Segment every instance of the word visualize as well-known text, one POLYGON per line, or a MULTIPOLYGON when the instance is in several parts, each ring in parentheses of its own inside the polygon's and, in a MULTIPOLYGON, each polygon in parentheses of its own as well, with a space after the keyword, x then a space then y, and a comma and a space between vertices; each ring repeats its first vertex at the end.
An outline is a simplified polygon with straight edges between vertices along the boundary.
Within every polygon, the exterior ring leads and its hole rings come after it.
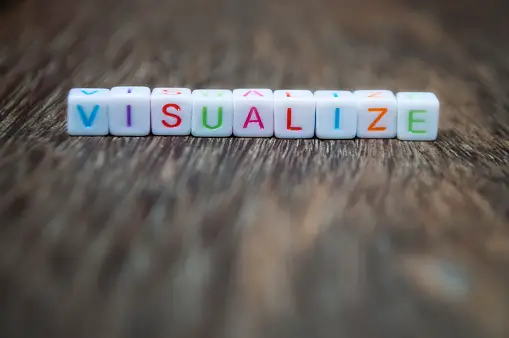
POLYGON ((90 89, 74 88, 69 92, 67 118, 69 135, 95 135, 144 136, 150 133, 157 135, 190 135, 201 137, 225 137, 233 135, 241 137, 270 137, 274 135, 280 138, 310 138, 314 136, 325 139, 378 138, 398 138, 402 140, 433 140, 437 138, 439 115, 439 101, 435 94, 422 92, 403 92, 396 95, 387 90, 361 90, 353 92, 345 91, 321 90, 314 93, 308 90, 287 90, 251 89, 220 90, 216 89, 191 90, 186 88, 157 88, 152 91, 146 87, 132 87, 106 89, 90 89))

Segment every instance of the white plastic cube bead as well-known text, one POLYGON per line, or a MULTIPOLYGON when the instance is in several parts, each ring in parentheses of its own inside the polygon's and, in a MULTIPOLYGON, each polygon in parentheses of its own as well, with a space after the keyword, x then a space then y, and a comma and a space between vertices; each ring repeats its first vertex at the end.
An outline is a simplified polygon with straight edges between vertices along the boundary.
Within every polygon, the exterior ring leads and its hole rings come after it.
POLYGON ((233 123, 233 95, 231 90, 221 89, 199 89, 192 92, 193 102, 192 125, 192 135, 200 137, 226 137, 232 135, 233 123))
POLYGON ((233 92, 234 112, 233 123, 233 135, 241 137, 271 137, 274 133, 274 100, 272 90, 268 89, 235 89, 233 92))
POLYGON ((275 136, 279 138, 313 138, 315 130, 315 101, 313 93, 308 90, 278 90, 274 92, 274 120, 275 136))
POLYGON ((69 93, 67 103, 67 128, 69 134, 79 136, 107 135, 109 131, 108 114, 110 93, 109 89, 93 88, 72 88, 69 93))
POLYGON ((316 136, 322 139, 351 139, 355 137, 357 132, 357 100, 354 94, 349 91, 339 91, 321 90, 315 92, 316 108, 316 136))
POLYGON ((144 136, 150 134, 150 100, 151 92, 148 87, 124 86, 126 87, 116 87, 112 88, 110 93, 109 120, 110 134, 118 136, 144 136))
POLYGON ((397 135, 400 140, 419 141, 429 141, 437 139, 439 120, 439 100, 435 94, 426 92, 402 92, 397 94, 398 106, 398 120, 397 135))
POLYGON ((155 135, 188 135, 191 133, 192 107, 193 100, 191 90, 187 88, 156 88, 152 91, 151 100, 151 121, 152 133, 155 135))
POLYGON ((358 101, 358 114, 357 137, 362 138, 394 138, 397 133, 397 101, 395 96, 391 91, 385 90, 360 90, 354 92, 358 101))

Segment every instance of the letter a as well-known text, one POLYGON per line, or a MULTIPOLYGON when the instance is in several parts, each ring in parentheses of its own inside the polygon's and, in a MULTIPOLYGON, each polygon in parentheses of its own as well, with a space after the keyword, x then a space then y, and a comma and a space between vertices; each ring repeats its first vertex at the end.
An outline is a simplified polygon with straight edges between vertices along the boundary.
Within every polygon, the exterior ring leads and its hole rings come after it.
POLYGON ((264 125, 262 120, 256 107, 251 107, 251 108, 245 121, 243 128, 247 128, 249 123, 258 123, 260 129, 264 129, 264 125), (252 119, 252 115, 255 114, 256 118, 257 119, 252 119))

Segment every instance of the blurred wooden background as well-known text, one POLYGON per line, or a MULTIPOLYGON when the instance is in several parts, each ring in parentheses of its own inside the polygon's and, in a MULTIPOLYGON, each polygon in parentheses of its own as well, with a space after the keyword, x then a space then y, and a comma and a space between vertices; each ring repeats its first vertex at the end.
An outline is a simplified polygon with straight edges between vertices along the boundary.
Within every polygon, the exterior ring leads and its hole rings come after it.
POLYGON ((509 337, 509 52, 508 1, 326 0, 124 0, 30 0, 5 2, 0 12, 0 337, 200 337, 265 338, 372 337, 509 337), (310 88, 418 90, 436 92, 442 103, 439 140, 433 143, 412 143, 395 140, 360 140, 338 141, 225 138, 221 139, 155 137, 137 138, 72 138, 66 135, 65 98, 70 87, 110 87, 123 84, 152 86, 310 88))

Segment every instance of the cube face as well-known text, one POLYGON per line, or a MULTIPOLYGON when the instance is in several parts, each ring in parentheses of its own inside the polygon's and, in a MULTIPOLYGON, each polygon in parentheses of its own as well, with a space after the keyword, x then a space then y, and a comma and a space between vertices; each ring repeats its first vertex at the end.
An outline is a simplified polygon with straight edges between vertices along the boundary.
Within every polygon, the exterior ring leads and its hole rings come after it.
POLYGON ((391 91, 385 90, 362 90, 353 92, 358 100, 358 114, 357 137, 362 138, 392 138, 396 137, 397 131, 397 101, 395 96, 391 91))
POLYGON ((102 88, 75 88, 70 90, 68 97, 67 108, 67 127, 69 135, 82 136, 92 136, 107 135, 109 132, 109 124, 108 117, 110 90, 102 88))
POLYGON ((110 93, 109 120, 110 134, 118 136, 147 136, 150 132, 150 103, 151 93, 149 87, 136 87, 138 86, 126 87, 113 87, 110 93))
POLYGON ((348 91, 315 91, 316 109, 316 136, 323 139, 351 139, 355 137, 357 133, 357 100, 354 94, 348 91))
POLYGON ((271 137, 274 133, 274 99, 272 90, 268 89, 234 89, 233 94, 234 113, 233 120, 233 135, 241 137, 271 137))
POLYGON ((155 135, 188 135, 191 133, 192 111, 193 102, 191 89, 185 88, 156 88, 152 91, 151 100, 151 121, 152 133, 155 135))
POLYGON ((398 119, 397 136, 399 140, 418 141, 429 141, 436 140, 438 134, 439 114, 439 101, 435 94, 423 92, 402 92, 397 94, 398 106, 398 119))
POLYGON ((315 101, 313 93, 308 90, 279 90, 274 92, 274 126, 275 136, 279 138, 313 138, 315 131, 315 101))
POLYGON ((232 135, 233 129, 233 96, 231 90, 221 89, 199 89, 192 92, 193 101, 192 124, 192 135, 200 137, 227 137, 232 135))

